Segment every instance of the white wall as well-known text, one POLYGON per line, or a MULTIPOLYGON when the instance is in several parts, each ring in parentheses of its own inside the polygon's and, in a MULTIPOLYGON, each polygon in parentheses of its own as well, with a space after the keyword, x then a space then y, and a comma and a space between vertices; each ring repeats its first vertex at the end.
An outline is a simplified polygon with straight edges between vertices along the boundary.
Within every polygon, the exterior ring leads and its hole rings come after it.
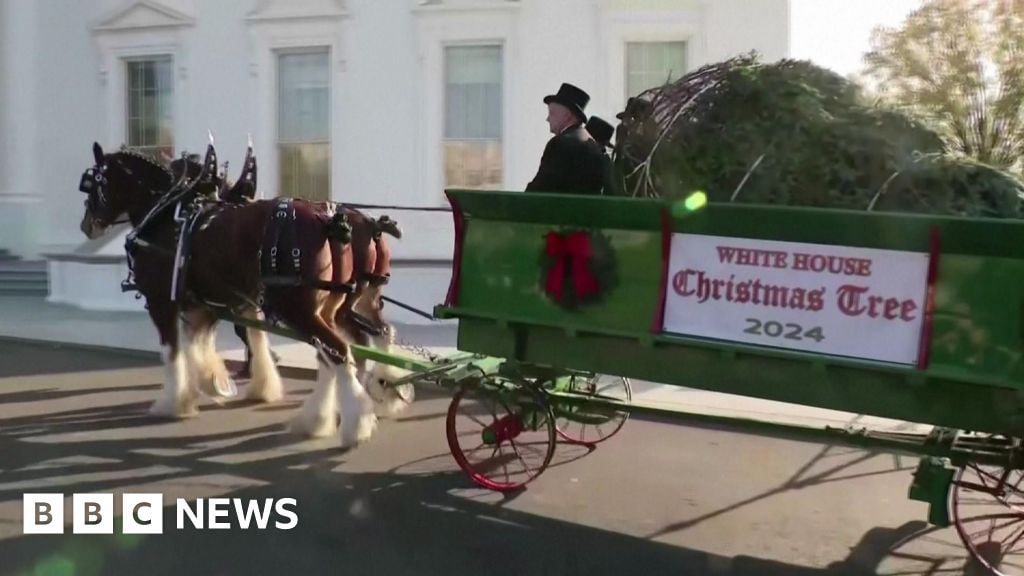
POLYGON ((17 253, 30 255, 38 249, 39 229, 37 223, 43 187, 36 170, 40 139, 36 130, 38 107, 36 102, 38 90, 36 69, 43 60, 37 48, 37 3, 3 0, 3 18, 0 22, 0 43, 4 44, 0 69, 5 77, 5 105, 0 111, 3 120, 4 157, 4 176, 0 189, 0 245, 17 253))
MULTIPOLYGON (((331 47, 333 197, 340 201, 421 206, 444 206, 442 165, 443 47, 446 43, 496 41, 505 47, 505 188, 521 191, 535 172, 548 135, 542 98, 567 80, 591 93, 589 112, 612 121, 625 102, 624 54, 626 41, 680 39, 690 42, 690 68, 757 48, 769 61, 789 53, 788 0, 447 0, 425 7, 417 0, 168 0, 157 2, 53 0, 42 2, 0 0, 4 17, 0 34, 5 78, 3 126, 8 153, 0 181, 0 205, 9 213, 10 189, 21 190, 23 203, 39 198, 38 210, 21 209, 17 218, 30 229, 0 226, 0 246, 27 244, 37 251, 66 250, 84 241, 77 227, 81 215, 80 174, 91 162, 91 144, 96 139, 110 150, 123 143, 124 107, 122 57, 171 50, 175 58, 175 147, 202 153, 208 129, 214 132, 221 161, 228 160, 233 177, 241 167, 247 134, 252 132, 260 164, 261 195, 276 195, 274 132, 276 107, 274 49, 313 43, 331 47)), ((443 213, 390 212, 404 227, 406 237, 393 246, 397 260, 446 260, 452 249, 451 218, 443 213)), ((427 308, 444 295, 446 281, 424 301, 427 308)))
POLYGON ((707 19, 708 41, 705 63, 718 61, 755 49, 760 53, 764 62, 771 62, 790 55, 791 17, 790 0, 707 0, 708 14, 707 19))
MULTIPOLYGON (((10 65, 7 61, 7 56, 10 52, 8 45, 10 41, 10 34, 8 30, 8 6, 9 0, 0 0, 0 136, 0 158, 0 196, 6 195, 8 187, 7 181, 9 176, 7 165, 8 156, 12 153, 9 149, 10 137, 9 118, 11 111, 11 96, 7 70, 10 65)), ((3 236, 0 236, 0 247, 3 247, 3 236)))

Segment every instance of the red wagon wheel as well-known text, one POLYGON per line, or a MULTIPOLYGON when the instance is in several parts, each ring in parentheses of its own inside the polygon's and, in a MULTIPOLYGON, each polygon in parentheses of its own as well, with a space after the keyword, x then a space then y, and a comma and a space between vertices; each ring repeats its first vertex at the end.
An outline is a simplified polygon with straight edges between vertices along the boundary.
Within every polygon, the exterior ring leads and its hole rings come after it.
POLYGON ((957 532, 973 558, 982 566, 996 576, 1024 575, 1024 471, 989 465, 968 464, 958 472, 952 497, 952 506, 953 519, 957 532))
MULTIPOLYGON (((570 403, 559 405, 557 401, 553 409, 556 417, 555 423, 558 434, 570 443, 592 445, 605 441, 621 430, 629 416, 628 412, 604 406, 570 403)), ((591 377, 572 377, 566 391, 573 394, 626 403, 630 403, 632 398, 630 381, 623 377, 597 374, 591 377)))
POLYGON ((549 464, 554 454, 556 435, 551 411, 540 394, 523 386, 488 382, 462 386, 452 399, 447 416, 447 437, 450 450, 458 465, 475 483, 488 489, 503 492, 520 489, 540 475, 549 464))

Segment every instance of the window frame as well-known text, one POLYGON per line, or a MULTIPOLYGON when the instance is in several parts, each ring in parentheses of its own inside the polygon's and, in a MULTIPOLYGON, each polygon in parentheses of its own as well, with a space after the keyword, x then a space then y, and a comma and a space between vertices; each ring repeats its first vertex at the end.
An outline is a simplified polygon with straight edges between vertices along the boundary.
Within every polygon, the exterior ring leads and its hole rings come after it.
POLYGON ((508 139, 507 134, 507 56, 505 43, 501 40, 479 41, 466 40, 458 41, 442 42, 440 53, 441 59, 441 131, 440 135, 441 157, 441 176, 442 188, 456 187, 448 184, 447 174, 448 144, 452 142, 492 142, 497 141, 501 156, 500 177, 494 184, 478 188, 482 190, 504 190, 508 179, 507 154, 508 139), (499 136, 496 140, 491 138, 449 138, 447 134, 448 113, 449 61, 450 50, 454 48, 497 48, 499 57, 499 91, 501 98, 499 114, 499 136))
MULTIPOLYGON (((124 56, 120 58, 120 67, 122 67, 122 89, 121 94, 123 115, 122 119, 123 123, 122 141, 130 148, 137 151, 151 149, 157 150, 166 147, 159 142, 160 137, 158 133, 155 144, 131 145, 131 86, 131 64, 164 61, 169 63, 169 93, 168 97, 171 110, 171 132, 170 143, 166 146, 169 150, 169 154, 173 159, 178 138, 178 131, 174 121, 177 113, 176 99, 177 93, 174 76, 175 59, 172 53, 152 53, 130 56, 124 56)), ((144 116, 137 117, 145 122, 144 116)), ((158 99, 159 97, 159 82, 158 84, 158 99)))
POLYGON ((302 197, 317 200, 331 200, 334 180, 333 158, 334 90, 334 83, 332 75, 332 64, 333 46, 322 44, 277 47, 272 49, 271 59, 273 63, 273 112, 274 186, 273 190, 280 196, 302 197), (326 119, 327 127, 325 140, 283 141, 281 135, 281 110, 283 85, 281 79, 282 56, 315 54, 323 56, 326 76, 327 102, 326 119), (283 179, 286 172, 283 168, 285 157, 283 150, 287 147, 299 147, 308 145, 326 147, 327 168, 325 197, 306 195, 285 191, 283 179))
MULTIPOLYGON (((624 43, 623 69, 624 81, 624 94, 625 98, 633 97, 644 91, 653 87, 659 86, 664 83, 665 78, 662 78, 656 86, 650 86, 639 91, 634 91, 630 89, 630 76, 635 73, 630 69, 629 52, 631 46, 641 46, 645 49, 651 46, 658 45, 681 44, 683 49, 683 69, 675 74, 672 80, 677 80, 686 74, 691 71, 689 54, 690 50, 690 43, 686 40, 626 40, 624 43)), ((638 73, 645 76, 652 71, 645 69, 638 73)))

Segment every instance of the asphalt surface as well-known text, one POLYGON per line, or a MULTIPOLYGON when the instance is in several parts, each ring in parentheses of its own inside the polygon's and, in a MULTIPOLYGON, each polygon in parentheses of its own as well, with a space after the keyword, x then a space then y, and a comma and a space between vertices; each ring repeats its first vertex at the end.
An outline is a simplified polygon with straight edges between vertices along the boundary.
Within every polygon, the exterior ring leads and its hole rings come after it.
POLYGON ((159 387, 162 370, 150 357, 71 347, 0 341, 0 575, 189 575, 268 574, 444 575, 481 574, 538 575, 718 575, 975 574, 953 530, 928 528, 926 505, 906 499, 916 459, 843 447, 633 417, 618 436, 593 450, 560 444, 551 467, 525 491, 506 497, 474 487, 454 464, 444 436, 444 416, 450 395, 421 390, 414 406, 395 420, 383 420, 372 442, 349 452, 339 450, 334 439, 307 441, 288 435, 281 427, 309 391, 311 382, 287 380, 288 397, 280 405, 264 406, 238 401, 219 406, 206 402, 199 417, 179 422, 155 421, 144 414, 159 387), (114 492, 160 492, 166 497, 163 535, 22 535, 22 495, 26 492, 62 492, 70 505, 72 492, 114 492), (249 499, 296 498, 298 523, 294 530, 177 530, 172 500, 223 497, 249 499))

